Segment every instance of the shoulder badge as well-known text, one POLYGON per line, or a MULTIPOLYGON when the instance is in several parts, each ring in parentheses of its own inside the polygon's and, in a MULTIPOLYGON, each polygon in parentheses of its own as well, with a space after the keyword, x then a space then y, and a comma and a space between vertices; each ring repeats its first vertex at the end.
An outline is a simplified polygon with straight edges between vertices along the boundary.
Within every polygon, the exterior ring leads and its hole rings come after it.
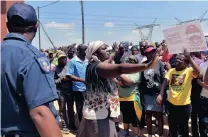
POLYGON ((46 57, 42 56, 42 57, 37 58, 39 64, 41 68, 44 72, 49 73, 51 70, 50 62, 49 61, 46 57))

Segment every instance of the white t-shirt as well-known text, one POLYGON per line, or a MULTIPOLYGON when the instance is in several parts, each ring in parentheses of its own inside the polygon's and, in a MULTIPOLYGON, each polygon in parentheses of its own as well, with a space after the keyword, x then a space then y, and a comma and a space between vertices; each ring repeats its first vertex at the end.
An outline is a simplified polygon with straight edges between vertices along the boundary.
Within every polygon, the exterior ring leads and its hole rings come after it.
MULTIPOLYGON (((203 76, 203 79, 205 79, 205 74, 208 68, 208 61, 205 62, 200 65, 200 74, 204 75, 203 76)), ((201 94, 201 96, 208 98, 208 90, 207 90, 204 88, 203 87, 201 94)))

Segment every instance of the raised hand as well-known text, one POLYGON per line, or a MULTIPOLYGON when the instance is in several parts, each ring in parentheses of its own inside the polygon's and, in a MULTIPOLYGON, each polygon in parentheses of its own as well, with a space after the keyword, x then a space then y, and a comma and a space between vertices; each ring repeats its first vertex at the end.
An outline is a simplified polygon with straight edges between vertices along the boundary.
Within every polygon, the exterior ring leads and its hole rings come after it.
POLYGON ((186 48, 184 48, 184 55, 186 58, 186 59, 190 60, 191 58, 190 54, 186 48))

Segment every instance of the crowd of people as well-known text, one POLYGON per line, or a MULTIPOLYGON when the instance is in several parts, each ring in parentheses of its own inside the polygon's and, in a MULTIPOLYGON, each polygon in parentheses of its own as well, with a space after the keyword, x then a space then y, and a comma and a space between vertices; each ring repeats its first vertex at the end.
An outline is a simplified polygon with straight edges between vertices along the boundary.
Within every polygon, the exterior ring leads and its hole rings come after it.
POLYGON ((147 125, 147 132, 149 137, 154 136, 152 129, 152 124, 157 125, 157 133, 160 137, 164 136, 164 115, 168 115, 169 136, 174 137, 189 137, 189 120, 191 117, 191 131, 193 137, 208 137, 208 57, 205 51, 189 53, 185 48, 183 53, 177 54, 173 54, 169 53, 166 41, 151 43, 144 41, 139 42, 139 44, 134 46, 128 42, 115 43, 111 46, 102 41, 94 41, 88 44, 75 44, 57 49, 40 51, 30 44, 33 39, 37 30, 37 19, 34 8, 26 4, 14 4, 8 11, 8 25, 9 34, 4 38, 4 42, 1 45, 2 63, 1 76, 2 102, 2 125, 1 132, 7 137, 18 135, 22 137, 28 136, 57 137, 62 136, 60 131, 59 126, 64 133, 75 132, 77 137, 118 137, 119 125, 118 117, 122 114, 123 129, 120 136, 124 137, 128 137, 130 132, 129 129, 131 124, 134 136, 139 137, 143 135, 139 132, 147 125), (59 116, 53 105, 53 100, 58 100, 59 108, 59 116), (76 107, 77 119, 74 111, 76 107), (60 125, 56 124, 56 120, 60 122, 60 125), (155 121, 151 120, 154 116, 155 121))
MULTIPOLYGON (((145 41, 141 41, 138 45, 132 46, 127 42, 120 42, 120 44, 113 44, 112 48, 106 47, 106 52, 110 57, 102 61, 112 64, 147 64, 153 61, 156 53, 159 57, 159 60, 154 67, 143 69, 139 72, 132 73, 132 72, 123 73, 119 76, 115 73, 110 75, 110 70, 105 73, 106 70, 102 70, 105 78, 111 79, 111 83, 113 93, 118 96, 113 103, 112 107, 118 111, 119 107, 122 113, 124 130, 120 134, 125 137, 129 135, 129 124, 131 124, 133 128, 133 132, 135 136, 140 136, 140 131, 146 124, 148 135, 153 136, 152 127, 153 122, 151 117, 155 117, 159 136, 163 136, 163 128, 164 124, 163 115, 168 115, 168 119, 170 131, 170 135, 174 137, 178 134, 185 137, 189 135, 188 122, 191 115, 192 136, 196 137, 203 136, 207 136, 207 127, 205 115, 207 115, 207 106, 205 102, 208 93, 206 93, 207 86, 200 80, 205 73, 204 71, 207 67, 207 56, 205 52, 200 52, 188 53, 186 50, 184 54, 170 54, 168 51, 168 47, 165 41, 159 43, 149 44, 145 41), (115 103, 120 101, 120 107, 115 103), (112 86, 112 82, 116 84, 112 86)), ((103 100, 93 94, 88 97, 86 96, 95 90, 103 90, 104 87, 95 87, 103 83, 98 83, 104 78, 96 79, 100 76, 91 76, 92 71, 87 68, 88 63, 93 62, 90 60, 101 61, 97 56, 87 55, 90 53, 84 50, 86 50, 93 46, 102 46, 102 42, 97 41, 88 45, 81 44, 76 47, 75 44, 67 47, 65 50, 55 50, 53 53, 47 50, 43 50, 42 52, 47 54, 52 66, 58 66, 54 70, 54 79, 57 86, 57 90, 60 96, 59 104, 61 121, 62 121, 62 130, 66 133, 77 130, 75 124, 74 109, 73 105, 75 100, 79 121, 80 123, 84 112, 93 109, 92 113, 94 113, 101 111, 103 100), (57 63, 53 63, 53 60, 57 60, 57 63), (97 98, 98 103, 94 102, 97 98), (60 65, 61 67, 63 71, 60 71, 60 65), (86 88, 86 84, 89 88, 86 88)), ((100 119, 99 114, 88 114, 88 117, 83 117, 86 119, 96 116, 92 119, 100 119)), ((92 128, 91 125, 81 123, 81 129, 92 128)), ((120 131, 118 121, 114 121, 115 123, 116 131, 120 131)), ((119 112, 113 112, 113 114, 118 113, 115 117, 119 116, 119 112)), ((82 137, 84 133, 80 133, 77 135, 82 137)), ((86 136, 96 136, 90 133, 86 136)), ((89 129, 88 132, 91 130, 96 130, 94 129, 89 129)), ((110 91, 102 91, 106 93, 110 91)))

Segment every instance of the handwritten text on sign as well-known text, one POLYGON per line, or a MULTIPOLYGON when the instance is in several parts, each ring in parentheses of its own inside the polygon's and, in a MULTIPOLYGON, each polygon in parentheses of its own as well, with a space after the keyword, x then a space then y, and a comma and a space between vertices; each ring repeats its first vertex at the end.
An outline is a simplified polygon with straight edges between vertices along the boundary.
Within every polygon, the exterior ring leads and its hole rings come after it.
POLYGON ((185 48, 190 52, 194 52, 207 50, 207 46, 206 42, 202 29, 200 22, 201 21, 195 21, 188 23, 178 26, 170 28, 163 30, 164 37, 167 42, 168 49, 170 53, 182 53, 184 48, 185 48))

